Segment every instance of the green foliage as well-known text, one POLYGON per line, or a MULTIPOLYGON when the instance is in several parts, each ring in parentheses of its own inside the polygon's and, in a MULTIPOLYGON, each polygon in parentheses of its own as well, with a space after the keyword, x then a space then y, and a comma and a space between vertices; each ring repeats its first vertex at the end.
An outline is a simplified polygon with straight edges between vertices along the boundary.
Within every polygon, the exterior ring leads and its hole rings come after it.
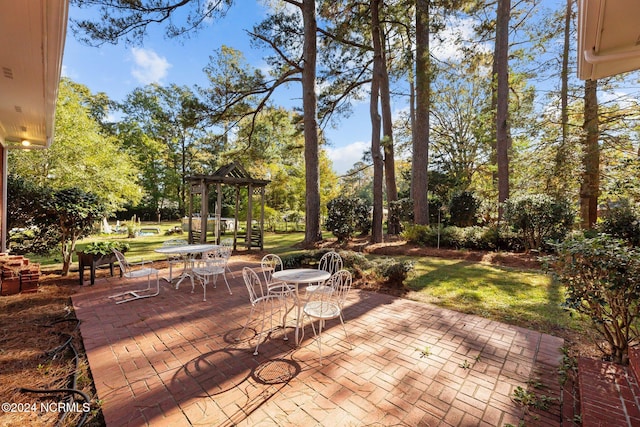
POLYGON ((409 198, 402 198, 395 201, 390 201, 388 204, 389 211, 388 214, 388 221, 392 223, 398 223, 403 224, 412 223, 414 215, 413 208, 413 199, 409 198))
POLYGON ((304 216, 302 212, 296 211, 289 211, 284 214, 283 219, 287 224, 292 222, 294 231, 297 231, 298 228, 300 223, 304 220, 304 216))
POLYGON ((402 237, 408 241, 422 246, 435 247, 462 249, 479 250, 497 250, 520 251, 524 249, 519 235, 509 230, 499 229, 495 227, 482 227, 478 226, 468 227, 457 227, 453 226, 441 227, 426 225, 409 225, 402 233, 402 237))
POLYGON ((7 216, 9 245, 12 252, 16 254, 23 254, 30 253, 43 255, 49 253, 60 242, 60 235, 58 229, 50 227, 52 220, 47 214, 44 203, 51 198, 51 190, 45 187, 37 186, 29 179, 12 174, 8 178, 7 188, 8 194, 7 200, 9 216, 7 216))
POLYGON ((558 241, 563 239, 571 229, 574 221, 574 214, 567 201, 557 200, 545 194, 537 194, 535 195, 527 195, 507 200, 504 206, 504 219, 517 231, 522 233, 527 249, 541 249, 545 241, 552 239, 558 241))
POLYGON ((268 206, 264 206, 264 214, 265 228, 271 231, 275 231, 277 223, 280 219, 281 215, 278 211, 268 206))
MULTIPOLYGON (((407 279, 414 268, 414 261, 404 260, 397 260, 385 257, 370 261, 363 254, 352 251, 338 251, 343 261, 343 268, 349 270, 352 274, 354 279, 371 276, 383 282, 388 286, 398 288, 403 287, 403 282, 407 279)), ((329 249, 321 249, 323 250, 307 251, 281 257, 285 268, 297 268, 301 267, 316 268, 321 258, 329 249)))
POLYGON ((512 398, 514 402, 518 403, 523 406, 530 407, 541 410, 546 411, 548 410, 550 406, 556 399, 549 397, 545 395, 535 395, 537 393, 526 390, 520 386, 519 386, 514 390, 512 398))
POLYGON ((460 235, 459 229, 456 227, 440 227, 428 225, 411 225, 402 232, 402 237, 408 241, 422 246, 435 247, 459 248, 463 246, 460 235))
POLYGON ((449 223, 448 216, 446 212, 446 203, 440 195, 436 194, 431 194, 428 196, 429 214, 429 218, 430 224, 436 224, 444 225, 449 223))
POLYGON ((328 202, 327 206, 328 210, 328 216, 325 223, 325 228, 333 233, 337 237, 339 242, 343 242, 349 240, 358 231, 364 234, 371 229, 371 220, 368 207, 362 199, 356 198, 338 197, 328 202))
POLYGON ((47 201, 45 205, 49 216, 56 221, 51 225, 59 229, 61 237, 63 265, 62 271, 62 275, 66 275, 69 270, 72 255, 75 250, 75 246, 78 239, 85 237, 91 234, 94 223, 104 216, 105 212, 105 207, 95 195, 83 191, 77 188, 69 188, 54 192, 52 198, 47 201))
POLYGON ((82 252, 87 254, 100 255, 104 256, 106 255, 110 255, 114 249, 124 253, 131 247, 128 243, 120 241, 98 241, 96 242, 92 242, 86 245, 82 252))
POLYGON ((551 259, 551 268, 558 280, 566 289, 566 307, 589 317, 594 327, 609 344, 609 354, 615 363, 627 363, 629 344, 638 338, 637 322, 640 318, 640 249, 628 245, 624 240, 602 234, 592 238, 578 237, 568 239, 556 246, 557 256, 551 259))
POLYGON ((602 232, 625 240, 634 246, 640 246, 640 219, 627 200, 625 199, 613 204, 608 204, 607 208, 602 216, 602 221, 597 225, 597 229, 602 232))
POLYGON ((472 192, 466 191, 454 194, 451 199, 449 205, 449 212, 451 224, 456 226, 465 227, 474 226, 477 222, 477 213, 480 206, 480 202, 475 197, 472 192))
POLYGON ((402 261, 398 261, 392 258, 384 258, 375 264, 375 272, 378 276, 383 278, 385 283, 389 286, 396 288, 402 288, 404 280, 408 279, 409 273, 414 270, 414 265, 413 261, 406 260, 402 261))
POLYGON ((128 202, 138 203, 142 194, 137 183, 138 170, 133 164, 129 155, 121 150, 115 137, 106 134, 101 124, 96 120, 94 112, 96 96, 91 95, 88 89, 84 86, 73 82, 66 77, 60 81, 55 122, 55 143, 45 150, 11 150, 10 155, 10 162, 14 174, 31 180, 40 187, 49 187, 56 190, 71 187, 75 187, 98 196, 105 202, 110 212, 115 212, 128 202))

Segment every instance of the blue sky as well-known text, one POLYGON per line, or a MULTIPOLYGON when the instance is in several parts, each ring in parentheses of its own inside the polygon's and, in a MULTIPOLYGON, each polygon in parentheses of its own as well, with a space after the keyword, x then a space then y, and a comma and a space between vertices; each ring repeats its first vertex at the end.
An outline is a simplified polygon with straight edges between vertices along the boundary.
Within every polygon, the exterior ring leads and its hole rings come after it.
MULTIPOLYGON (((225 19, 216 21, 190 38, 178 40, 166 39, 163 34, 163 28, 154 27, 142 46, 126 46, 122 43, 115 45, 106 44, 100 47, 88 47, 75 40, 72 31, 68 31, 63 60, 63 74, 76 82, 87 86, 93 93, 104 92, 113 100, 121 101, 134 89, 151 83, 184 85, 192 87, 196 84, 207 85, 206 78, 202 70, 215 50, 224 44, 243 52, 247 61, 255 68, 265 68, 262 52, 251 49, 247 31, 264 18, 264 10, 254 2, 244 2, 235 5, 225 19)), ((341 120, 339 128, 325 130, 329 143, 326 151, 333 162, 334 170, 339 174, 343 174, 356 162, 361 161, 362 153, 370 146, 370 126, 367 104, 362 103, 351 117, 341 120)), ((278 92, 275 102, 288 107, 295 105, 301 106, 299 87, 293 87, 289 90, 278 92)), ((86 15, 88 11, 70 7, 69 15, 71 19, 86 15)))

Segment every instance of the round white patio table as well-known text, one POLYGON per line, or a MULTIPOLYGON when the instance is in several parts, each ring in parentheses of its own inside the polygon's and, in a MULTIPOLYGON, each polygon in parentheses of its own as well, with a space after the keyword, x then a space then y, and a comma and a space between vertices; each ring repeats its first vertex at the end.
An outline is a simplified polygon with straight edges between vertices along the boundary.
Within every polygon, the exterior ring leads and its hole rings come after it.
POLYGON ((163 247, 155 249, 154 251, 165 255, 178 255, 184 259, 184 268, 182 273, 179 277, 178 281, 176 284, 176 289, 178 289, 180 284, 185 278, 189 277, 193 288, 194 286, 189 260, 195 256, 203 254, 203 253, 212 251, 221 247, 221 245, 211 244, 188 244, 190 245, 171 246, 163 247))
POLYGON ((297 310, 295 337, 295 341, 296 345, 299 345, 299 331, 302 324, 302 310, 304 303, 299 294, 299 284, 305 284, 322 283, 331 277, 331 274, 327 271, 317 269, 305 268, 297 268, 295 269, 287 269, 275 272, 272 274, 272 278, 275 280, 284 282, 288 284, 294 285, 297 310))

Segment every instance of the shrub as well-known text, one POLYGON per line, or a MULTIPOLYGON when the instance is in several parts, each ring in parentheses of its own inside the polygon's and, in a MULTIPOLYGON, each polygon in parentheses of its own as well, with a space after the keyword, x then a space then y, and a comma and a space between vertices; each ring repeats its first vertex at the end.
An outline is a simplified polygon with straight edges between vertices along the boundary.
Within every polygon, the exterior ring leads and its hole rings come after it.
POLYGON ((613 205, 608 205, 602 218, 602 222, 597 225, 597 229, 602 232, 625 240, 635 246, 640 246, 640 220, 627 200, 623 200, 613 205))
POLYGON ((405 279, 407 279, 409 273, 413 270, 414 266, 413 261, 397 261, 392 258, 385 258, 375 266, 375 273, 384 280, 386 285, 396 288, 401 288, 405 279))
POLYGON ((414 213, 413 210, 413 199, 407 198, 402 198, 395 201, 389 202, 388 207, 389 208, 388 215, 388 223, 400 223, 400 231, 401 233, 404 229, 403 223, 409 223, 413 222, 414 213))
POLYGON ((10 214, 7 218, 7 226, 10 250, 13 254, 21 254, 32 253, 42 255, 48 254, 60 244, 60 229, 51 225, 55 223, 55 218, 49 215, 46 208, 47 202, 51 200, 53 191, 49 188, 39 186, 25 178, 10 174, 7 183, 7 210, 10 214))
POLYGON ((568 239, 556 246, 557 255, 551 259, 551 267, 560 283, 566 287, 566 307, 589 317, 597 331, 602 335, 609 345, 609 354, 615 363, 628 363, 628 345, 639 337, 635 327, 640 317, 640 249, 632 247, 622 240, 603 234, 592 238, 579 237, 568 239))
POLYGON ((371 228, 371 220, 369 214, 369 209, 365 202, 359 198, 339 197, 328 202, 327 206, 328 210, 328 215, 325 224, 326 229, 332 232, 337 238, 339 242, 344 242, 348 240, 358 231, 362 233, 368 232, 371 228))
POLYGON ((440 234, 438 237, 438 227, 434 226, 416 225, 408 226, 401 236, 409 242, 423 246, 436 247, 448 248, 479 250, 505 250, 515 252, 524 250, 524 246, 520 237, 517 233, 504 228, 500 229, 493 227, 461 227, 449 226, 440 228, 440 234))
POLYGON ((432 241, 431 236, 433 231, 431 226, 427 225, 409 225, 401 234, 402 237, 409 242, 424 246, 429 246, 431 241, 432 241))
POLYGON ((439 196, 435 194, 429 194, 428 198, 429 214, 429 220, 430 224, 438 224, 444 225, 449 223, 448 215, 443 208, 446 207, 446 202, 439 196))
POLYGON ((477 222, 477 213, 480 206, 480 203, 471 192, 465 191, 453 195, 449 204, 449 213, 451 224, 462 227, 467 227, 475 225, 477 222))
POLYGON ((492 240, 493 236, 489 227, 472 226, 461 228, 460 230, 462 242, 462 247, 474 250, 495 250, 497 247, 496 242, 492 240))
POLYGON ((504 218, 516 231, 521 232, 527 249, 541 249, 546 240, 562 241, 572 227, 574 220, 574 214, 568 203, 543 194, 523 196, 507 200, 504 206, 504 218))

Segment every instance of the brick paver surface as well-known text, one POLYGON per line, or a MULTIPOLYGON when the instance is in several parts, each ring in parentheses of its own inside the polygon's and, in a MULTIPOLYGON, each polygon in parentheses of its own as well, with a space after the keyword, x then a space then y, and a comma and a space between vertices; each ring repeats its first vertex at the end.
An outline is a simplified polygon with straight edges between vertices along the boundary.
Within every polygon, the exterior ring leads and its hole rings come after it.
POLYGON ((202 301, 202 288, 197 284, 193 295, 190 283, 183 282, 178 289, 162 280, 160 296, 116 305, 107 296, 136 285, 116 277, 98 279, 95 286, 85 286, 72 298, 98 395, 107 426, 171 425, 244 426, 361 426, 365 425, 450 426, 561 425, 560 395, 557 372, 561 359, 562 339, 521 328, 396 297, 358 290, 351 291, 345 310, 348 341, 338 320, 328 322, 322 336, 323 365, 319 363, 318 345, 308 324, 300 347, 293 344, 293 316, 289 317, 286 342, 281 328, 264 339, 258 356, 253 356, 259 324, 252 322, 248 331, 237 340, 251 308, 240 271, 243 265, 232 260, 233 275, 227 274, 234 295, 230 295, 223 284, 207 290, 207 301, 202 301), (520 403, 523 392, 527 396, 543 396, 549 408, 539 412, 520 403))

